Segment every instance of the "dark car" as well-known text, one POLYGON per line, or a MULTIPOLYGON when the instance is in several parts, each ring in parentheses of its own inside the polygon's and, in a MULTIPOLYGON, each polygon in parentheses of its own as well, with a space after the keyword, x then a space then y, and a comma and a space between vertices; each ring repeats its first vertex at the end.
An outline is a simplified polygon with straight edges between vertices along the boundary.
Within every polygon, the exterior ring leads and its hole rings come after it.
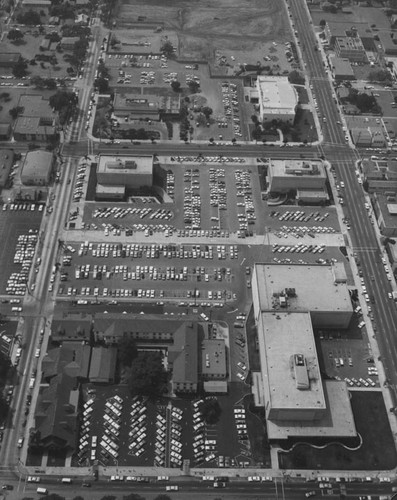
POLYGON ((89 482, 83 482, 82 485, 84 487, 91 487, 91 483, 89 482))

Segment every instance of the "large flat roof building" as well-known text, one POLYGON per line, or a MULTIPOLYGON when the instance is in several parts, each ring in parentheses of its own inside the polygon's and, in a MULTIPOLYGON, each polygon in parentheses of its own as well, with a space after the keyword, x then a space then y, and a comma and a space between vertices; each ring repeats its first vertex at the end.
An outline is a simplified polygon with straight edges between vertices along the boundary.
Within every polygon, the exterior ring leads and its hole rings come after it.
POLYGON ((178 115, 180 111, 180 96, 161 96, 146 94, 139 94, 135 93, 122 94, 116 93, 114 98, 113 107, 113 113, 118 118, 127 118, 131 120, 147 119, 160 120, 162 114, 169 115, 178 115))
POLYGON ((268 177, 269 191, 272 193, 287 193, 292 190, 305 189, 309 189, 322 192, 322 197, 328 199, 326 188, 326 184, 327 176, 325 167, 322 160, 295 159, 287 160, 280 160, 270 159, 268 169, 268 177))
POLYGON ((102 186, 113 186, 137 189, 146 186, 150 187, 153 183, 153 155, 141 156, 113 156, 101 155, 98 162, 97 169, 97 181, 101 196, 106 189, 102 186))
POLYGON ((346 284, 347 280, 343 265, 335 266, 296 264, 283 265, 273 264, 255 264, 253 274, 253 298, 255 314, 266 311, 310 312, 313 325, 317 327, 328 326, 343 328, 348 328, 353 312, 349 292, 346 284))
POLYGON ((25 160, 21 174, 21 182, 25 185, 48 185, 49 181, 50 181, 53 163, 53 154, 50 152, 42 150, 38 150, 34 151, 31 151, 26 154, 25 160))
POLYGON ((275 119, 286 121, 292 123, 295 118, 296 109, 298 102, 298 95, 296 90, 293 85, 289 82, 287 77, 265 76, 258 76, 256 83, 256 90, 260 113, 260 120, 265 122, 275 119))
POLYGON ((258 336, 265 395, 267 418, 274 420, 317 420, 324 415, 326 408, 325 398, 320 373, 313 333, 311 319, 309 313, 278 312, 272 313, 260 313, 258 325, 260 333, 258 336))
POLYGON ((343 266, 255 264, 253 273, 252 284, 254 315, 257 328, 261 370, 260 374, 253 375, 253 391, 256 404, 265 408, 268 426, 269 439, 286 439, 293 436, 355 436, 356 432, 351 408, 347 395, 345 382, 340 382, 342 387, 332 386, 328 395, 321 376, 313 331, 313 327, 332 327, 345 328, 349 325, 352 314, 352 305, 346 282, 346 276, 343 266), (341 393, 341 400, 336 396, 341 393))

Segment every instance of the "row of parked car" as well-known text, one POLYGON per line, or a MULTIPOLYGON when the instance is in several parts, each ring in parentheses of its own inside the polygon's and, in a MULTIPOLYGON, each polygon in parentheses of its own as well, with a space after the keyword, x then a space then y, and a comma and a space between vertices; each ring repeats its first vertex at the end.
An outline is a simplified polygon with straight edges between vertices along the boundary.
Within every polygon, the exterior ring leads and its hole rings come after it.
POLYGON ((135 396, 132 401, 130 415, 129 448, 129 454, 138 457, 143 454, 147 439, 147 430, 146 426, 147 416, 147 408, 145 403, 137 396, 135 396))
POLYGON ((168 220, 173 217, 173 213, 171 210, 146 208, 130 207, 120 208, 122 207, 99 207, 93 212, 92 216, 95 218, 107 218, 111 217, 117 219, 126 217, 130 215, 140 217, 138 218, 143 219, 148 216, 150 220, 159 219, 163 220, 168 220))
POLYGON ((6 288, 6 293, 10 295, 19 295, 21 296, 25 294, 29 277, 30 270, 32 265, 38 239, 37 231, 31 229, 28 234, 22 234, 18 236, 13 260, 14 264, 21 264, 21 270, 11 273, 7 281, 6 288))
POLYGON ((186 163, 190 162, 201 163, 221 163, 225 162, 230 163, 244 163, 247 161, 241 157, 232 157, 220 155, 221 156, 199 156, 195 157, 191 156, 181 156, 171 157, 172 162, 186 163))

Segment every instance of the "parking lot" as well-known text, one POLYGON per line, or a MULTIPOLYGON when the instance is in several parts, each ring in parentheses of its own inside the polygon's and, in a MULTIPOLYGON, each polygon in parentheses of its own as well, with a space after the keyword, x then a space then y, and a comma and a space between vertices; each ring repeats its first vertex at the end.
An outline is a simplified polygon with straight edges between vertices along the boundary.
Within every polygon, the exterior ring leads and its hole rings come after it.
POLYGON ((40 226, 41 219, 43 211, 39 211, 38 206, 30 203, 23 202, 4 205, 0 213, 0 227, 3 237, 3 242, 0 252, 0 264, 3 271, 0 275, 0 294, 20 295, 25 293, 27 278, 34 254, 37 237, 37 233, 40 226), (33 205, 34 210, 30 210, 33 205))
MULTIPOLYGON (((252 460, 257 460, 252 456, 249 437, 264 431, 259 429, 242 398, 244 389, 241 384, 233 384, 230 397, 222 396, 217 399, 223 411, 218 424, 208 425, 204 422, 201 410, 204 400, 197 399, 192 401, 174 400, 171 405, 167 400, 159 400, 154 403, 148 399, 131 396, 126 388, 118 386, 108 387, 96 387, 86 386, 84 390, 85 397, 78 449, 75 459, 78 464, 87 466, 97 459, 102 465, 136 466, 148 465, 162 467, 180 467, 183 459, 189 459, 192 467, 236 467, 253 464, 252 460)), ((137 480, 133 476, 125 479, 131 481, 137 480)))

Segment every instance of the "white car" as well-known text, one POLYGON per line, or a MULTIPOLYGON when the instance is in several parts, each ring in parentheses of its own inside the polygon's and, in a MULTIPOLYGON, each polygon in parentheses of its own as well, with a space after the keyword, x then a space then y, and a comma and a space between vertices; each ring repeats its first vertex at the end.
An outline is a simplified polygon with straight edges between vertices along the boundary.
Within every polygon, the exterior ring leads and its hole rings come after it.
POLYGON ((260 477, 258 476, 250 476, 249 478, 248 476, 248 481, 253 482, 260 482, 260 477))

